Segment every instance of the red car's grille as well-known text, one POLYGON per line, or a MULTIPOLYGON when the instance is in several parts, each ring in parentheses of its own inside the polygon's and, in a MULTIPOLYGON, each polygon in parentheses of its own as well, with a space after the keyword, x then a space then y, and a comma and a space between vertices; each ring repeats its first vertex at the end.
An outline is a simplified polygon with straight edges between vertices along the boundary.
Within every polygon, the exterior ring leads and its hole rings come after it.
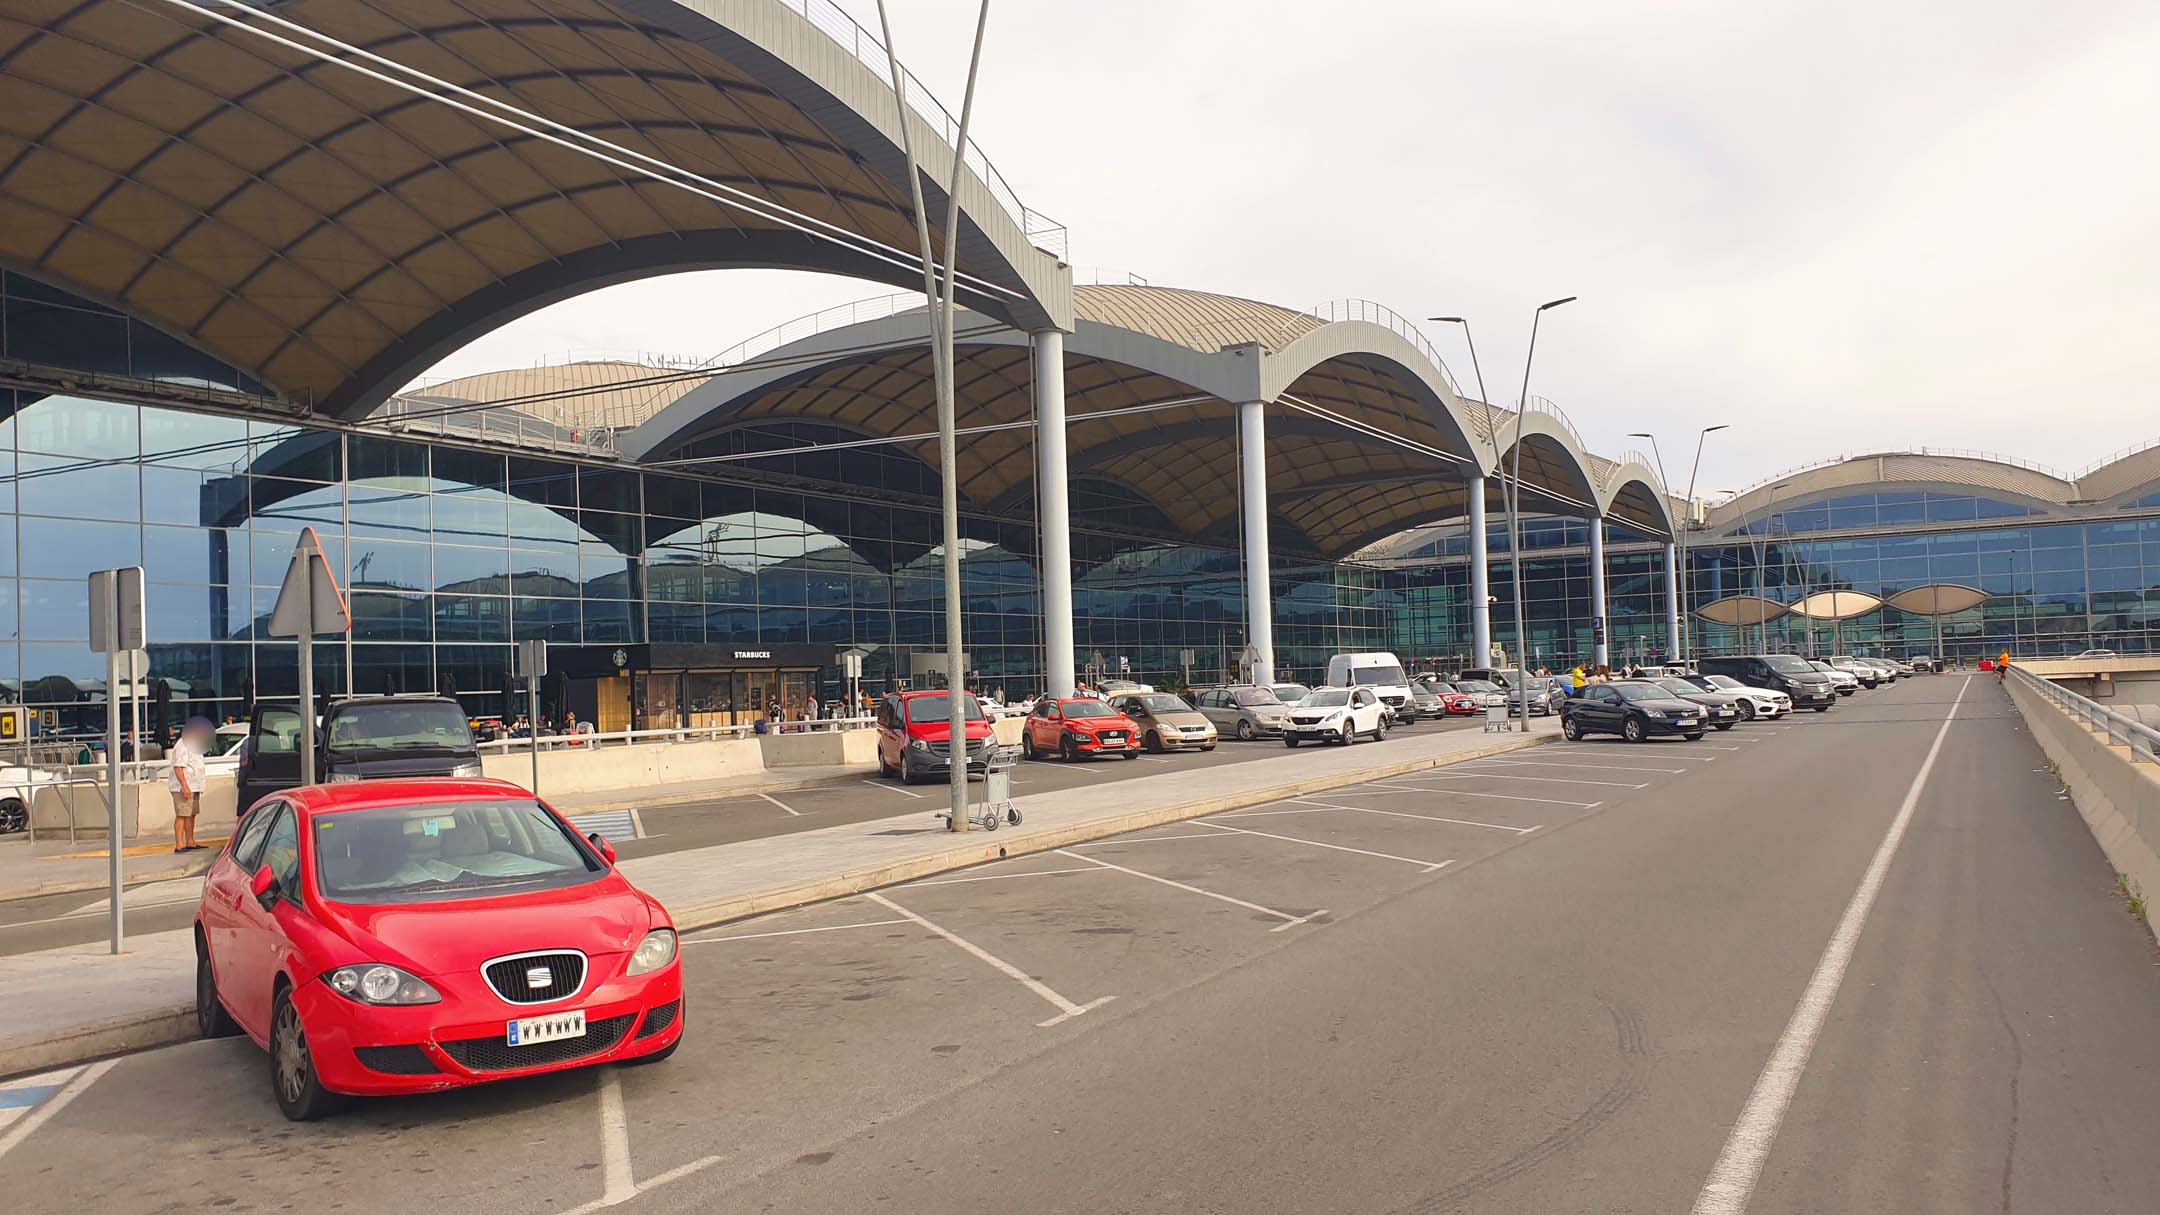
POLYGON ((674 1022, 679 1012, 680 1002, 676 1001, 650 1009, 643 1024, 639 1028, 636 1037, 642 1039, 653 1037, 667 1030, 674 1022))
POLYGON ((506 1071, 565 1062, 602 1053, 614 1047, 628 1030, 637 1014, 627 1013, 613 1017, 589 1022, 585 1037, 550 1041, 528 1046, 510 1046, 503 1034, 439 1043, 442 1049, 460 1065, 475 1071, 506 1071))
POLYGON ((519 955, 495 960, 484 965, 483 974, 491 989, 506 1002, 517 1004, 534 1004, 568 999, 580 992, 585 978, 586 960, 583 954, 573 951, 555 951, 519 955))
POLYGON ((419 1076, 439 1074, 439 1069, 421 1047, 410 1045, 381 1047, 357 1047, 354 1052, 360 1063, 371 1070, 383 1074, 403 1076, 419 1076))

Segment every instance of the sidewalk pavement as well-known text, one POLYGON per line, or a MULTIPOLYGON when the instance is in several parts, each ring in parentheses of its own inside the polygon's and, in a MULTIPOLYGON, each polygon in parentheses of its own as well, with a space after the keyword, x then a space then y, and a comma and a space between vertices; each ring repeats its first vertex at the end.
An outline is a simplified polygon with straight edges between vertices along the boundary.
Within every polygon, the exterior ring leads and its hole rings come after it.
MULTIPOLYGON (((1379 745, 1303 749, 1272 758, 1195 770, 1167 770, 1143 779, 1017 797, 1024 823, 992 832, 949 833, 923 808, 886 818, 624 861, 621 872, 665 904, 683 932, 1003 858, 1030 854, 1150 827, 1549 743, 1558 737, 1557 723, 1548 718, 1526 735, 1459 731, 1396 738, 1379 745)), ((101 943, 0 957, 0 989, 9 992, 8 1017, 0 1026, 0 1077, 184 1040, 195 1035, 193 935, 184 929, 130 938, 128 953, 112 958, 101 943)), ((762 787, 745 781, 727 787, 736 796, 762 787)))
MULTIPOLYGON (((871 774, 875 764, 791 766, 752 776, 675 783, 632 790, 609 790, 549 797, 548 801, 566 815, 778 793, 871 774)), ((103 835, 71 841, 59 834, 31 842, 13 839, 0 844, 0 901, 72 892, 103 893, 109 882, 103 835)), ((140 837, 123 844, 123 882, 127 886, 196 875, 206 871, 217 847, 223 846, 230 825, 211 825, 202 840, 212 851, 174 855, 171 834, 140 837)))

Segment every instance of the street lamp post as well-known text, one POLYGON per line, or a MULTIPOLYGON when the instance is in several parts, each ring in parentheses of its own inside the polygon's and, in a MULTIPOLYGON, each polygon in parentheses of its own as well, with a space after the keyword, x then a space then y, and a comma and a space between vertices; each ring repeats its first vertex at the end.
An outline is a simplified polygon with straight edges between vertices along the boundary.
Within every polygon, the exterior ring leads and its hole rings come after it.
MULTIPOLYGON (((1427 318, 1433 322, 1459 324, 1463 329, 1478 386, 1480 403, 1485 413, 1486 431, 1489 440, 1497 440, 1497 425, 1483 380, 1469 322, 1463 316, 1427 318)), ((1474 663, 1480 665, 1491 662, 1489 621, 1490 611, 1488 573, 1486 569, 1473 567, 1473 597, 1483 595, 1486 600, 1472 603, 1474 643, 1478 614, 1483 613, 1487 623, 1484 652, 1472 655, 1474 663)), ((1477 521, 1482 527, 1483 513, 1483 478, 1481 474, 1477 479, 1480 498, 1476 503, 1466 503, 1466 519, 1477 521)), ((1481 533, 1472 538, 1474 561, 1487 553, 1486 536, 1481 533)), ((1480 648, 1473 644, 1473 650, 1480 648)))
MULTIPOLYGON (((1696 482, 1705 441, 1709 433, 1729 428, 1729 424, 1718 424, 1704 428, 1699 432, 1697 449, 1691 471, 1685 506, 1689 517, 1683 525, 1680 561, 1683 571, 1689 570, 1687 535, 1692 519, 1696 482)), ((1688 651, 1692 656, 1691 577, 1684 577, 1681 586, 1681 612, 1686 625, 1683 634, 1689 638, 1688 651)))
MULTIPOLYGON (((1519 521, 1520 455, 1523 421, 1539 323, 1545 311, 1574 301, 1580 297, 1570 296, 1540 304, 1534 312, 1532 331, 1526 352, 1525 367, 1515 420, 1515 431, 1504 497, 1506 503, 1517 648, 1518 677, 1515 682, 1522 733, 1529 732, 1527 651, 1529 646, 1525 615, 1519 521)), ((1464 324, 1467 339, 1468 323, 1459 317, 1441 317, 1432 320, 1464 324)), ((1480 396, 1485 395, 1480 372, 1480 396)), ((1488 411, 1488 430, 1492 428, 1488 411)), ((1473 346, 1473 366, 1476 362, 1473 346)))
MULTIPOLYGON (((1742 530, 1749 535, 1757 560, 1755 571, 1757 583, 1758 644, 1761 652, 1768 652, 1767 637, 1767 618, 1761 606, 1767 600, 1765 580, 1766 547, 1762 538, 1753 533, 1749 518, 1751 511, 1743 511, 1742 530)), ((1763 519, 1767 522, 1773 511, 1777 493, 1790 485, 1788 480, 1770 486, 1763 519)))
MULTIPOLYGON (((1685 541, 1684 528, 1675 528, 1674 540, 1677 546, 1677 553, 1672 564, 1674 568, 1668 570, 1668 576, 1676 590, 1681 584, 1682 572, 1685 568, 1685 541)), ((1651 443, 1660 481, 1660 491, 1666 498, 1669 505, 1669 482, 1662 461, 1662 453, 1655 436, 1648 432, 1630 432, 1629 437, 1639 437, 1647 439, 1651 443)), ((1681 629, 1676 623, 1673 634, 1668 640, 1672 651, 1667 661, 1677 663, 1684 662, 1684 646, 1680 635, 1681 629)))

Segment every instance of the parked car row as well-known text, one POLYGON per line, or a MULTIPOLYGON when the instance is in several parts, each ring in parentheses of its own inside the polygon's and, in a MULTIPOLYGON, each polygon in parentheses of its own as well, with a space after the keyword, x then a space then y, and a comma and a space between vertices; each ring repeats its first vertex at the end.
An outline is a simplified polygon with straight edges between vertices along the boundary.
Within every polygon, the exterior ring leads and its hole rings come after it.
POLYGON ((1774 720, 1802 709, 1826 713, 1841 697, 1888 684, 1920 668, 1890 660, 1839 655, 1817 661, 1790 654, 1704 656, 1693 669, 1668 667, 1637 677, 1592 684, 1561 701, 1562 733, 1571 741, 1599 733, 1617 735, 1635 743, 1661 737, 1700 739, 1710 729, 1727 730, 1744 721, 1774 720))

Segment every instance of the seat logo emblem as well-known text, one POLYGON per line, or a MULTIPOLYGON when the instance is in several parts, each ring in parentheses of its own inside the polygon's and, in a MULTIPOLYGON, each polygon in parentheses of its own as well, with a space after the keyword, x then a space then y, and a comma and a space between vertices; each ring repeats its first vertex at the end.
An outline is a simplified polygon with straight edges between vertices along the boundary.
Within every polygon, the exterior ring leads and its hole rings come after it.
POLYGON ((527 968, 525 978, 529 987, 536 988, 545 988, 552 985, 552 975, 550 970, 542 965, 527 968))

